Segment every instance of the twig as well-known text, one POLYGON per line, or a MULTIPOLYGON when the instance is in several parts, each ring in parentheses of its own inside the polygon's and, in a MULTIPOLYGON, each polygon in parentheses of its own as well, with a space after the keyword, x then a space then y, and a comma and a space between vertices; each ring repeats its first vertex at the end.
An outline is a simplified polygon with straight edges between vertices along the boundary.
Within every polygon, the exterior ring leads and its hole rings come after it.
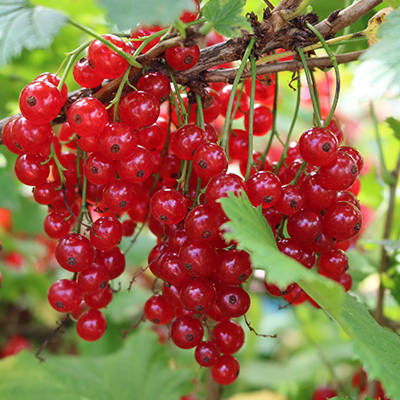
POLYGON ((246 315, 244 315, 244 319, 246 324, 250 331, 254 333, 256 336, 266 338, 276 338, 277 336, 277 334, 271 335, 265 334, 261 334, 256 331, 251 325, 251 324, 248 320, 246 315))
POLYGON ((131 326, 129 329, 125 330, 122 331, 122 335, 121 339, 124 340, 125 340, 128 334, 136 329, 142 323, 146 321, 146 319, 144 315, 144 313, 142 313, 140 317, 140 318, 137 323, 131 325, 131 326))

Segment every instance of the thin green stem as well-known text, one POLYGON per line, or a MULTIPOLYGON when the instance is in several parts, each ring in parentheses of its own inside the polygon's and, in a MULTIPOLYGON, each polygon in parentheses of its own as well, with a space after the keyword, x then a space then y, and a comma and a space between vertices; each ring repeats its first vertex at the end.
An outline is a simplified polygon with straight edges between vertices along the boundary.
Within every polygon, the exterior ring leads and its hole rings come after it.
POLYGON ((68 22, 72 25, 76 27, 89 35, 94 37, 101 42, 106 46, 122 57, 127 61, 133 66, 137 68, 142 68, 143 66, 135 60, 134 56, 127 53, 117 46, 106 39, 90 28, 70 18, 69 18, 68 22))
POLYGON ((293 117, 285 143, 283 151, 280 159, 276 167, 276 175, 278 175, 282 166, 283 163, 287 155, 287 151, 289 147, 290 142, 292 133, 293 133, 294 127, 296 123, 298 115, 300 103, 301 85, 300 77, 299 76, 297 81, 298 83, 297 92, 296 103, 293 117))
POLYGON ((373 122, 375 132, 376 140, 378 147, 379 157, 381 166, 381 170, 382 178, 385 183, 389 185, 393 185, 395 180, 392 174, 388 171, 385 160, 383 150, 383 146, 380 132, 379 127, 374 108, 372 101, 370 104, 370 115, 373 122))
POLYGON ((89 46, 91 42, 89 41, 84 43, 68 55, 69 60, 65 69, 62 76, 61 75, 60 81, 57 87, 59 91, 61 91, 64 83, 69 73, 73 67, 77 59, 82 51, 89 46))
POLYGON ((119 108, 119 103, 121 98, 122 92, 125 86, 125 85, 129 80, 129 74, 131 69, 130 65, 125 72, 119 86, 115 96, 111 103, 114 105, 113 120, 118 122, 119 118, 119 112, 118 114, 119 108))
POLYGON ((201 182, 202 184, 201 178, 198 177, 197 179, 197 183, 195 197, 195 201, 193 205, 193 207, 197 205, 199 203, 199 199, 201 192, 201 182))
POLYGON ((246 172, 245 178, 246 182, 249 179, 253 160, 253 132, 254 114, 255 96, 256 78, 257 80, 255 59, 254 56, 250 56, 251 68, 251 85, 250 98, 249 117, 248 140, 248 156, 246 172))
POLYGON ((236 76, 233 83, 228 103, 222 135, 221 140, 221 146, 226 152, 228 147, 229 141, 229 137, 231 122, 231 117, 234 99, 236 95, 237 88, 239 83, 248 59, 256 39, 252 38, 249 43, 245 52, 239 68, 236 76))
POLYGON ((66 187, 65 186, 65 178, 63 172, 64 171, 66 171, 66 169, 61 163, 58 158, 57 154, 54 147, 54 143, 52 141, 50 148, 50 156, 54 159, 60 178, 62 188, 66 187))
POLYGON ((312 83, 312 89, 315 97, 316 103, 318 110, 321 110, 320 101, 317 82, 315 76, 315 74, 313 70, 310 70, 310 75, 312 83))
POLYGON ((306 23, 307 28, 311 30, 318 38, 329 57, 331 61, 334 68, 335 74, 336 83, 335 94, 331 108, 328 116, 324 122, 324 129, 328 126, 333 116, 338 103, 339 98, 341 81, 340 80, 340 73, 336 57, 332 51, 329 47, 324 38, 318 30, 313 26, 307 22, 306 23))
POLYGON ((242 95, 243 95, 243 91, 245 86, 244 82, 243 82, 238 85, 238 93, 237 97, 236 102, 233 109, 231 119, 231 123, 232 125, 232 121, 235 119, 238 109, 239 111, 242 95))
POLYGON ((297 49, 303 66, 306 77, 310 95, 313 107, 314 113, 314 119, 316 126, 321 127, 321 117, 319 108, 316 100, 314 91, 312 86, 311 75, 308 67, 307 64, 305 56, 301 47, 298 47, 297 49))
POLYGON ((182 160, 181 162, 180 169, 180 173, 179 177, 176 182, 176 190, 179 190, 181 183, 185 181, 188 165, 188 160, 182 160))
MULTIPOLYGON (((79 221, 77 227, 77 232, 79 233, 81 228, 83 216, 87 213, 87 206, 86 202, 87 190, 87 180, 85 175, 83 176, 82 189, 82 200, 80 212, 78 219, 79 221)), ((87 158, 87 153, 83 151, 83 163, 85 163, 87 158)))
POLYGON ((197 92, 195 95, 197 107, 196 112, 197 110, 197 116, 198 120, 197 123, 204 131, 205 127, 204 118, 203 107, 201 99, 201 97, 197 92))
POLYGON ((307 165, 307 164, 304 160, 300 167, 292 181, 289 183, 292 185, 296 185, 298 182, 300 178, 300 177, 307 165))
POLYGON ((193 160, 190 160, 188 166, 187 173, 185 179, 185 183, 183 193, 184 196, 189 190, 189 185, 192 172, 193 166, 193 160))
POLYGON ((180 93, 178 85, 170 67, 168 67, 168 69, 175 91, 176 95, 178 98, 179 103, 181 110, 181 115, 183 116, 184 122, 183 120, 183 125, 184 125, 188 124, 188 120, 189 116, 184 105, 183 100, 180 93))

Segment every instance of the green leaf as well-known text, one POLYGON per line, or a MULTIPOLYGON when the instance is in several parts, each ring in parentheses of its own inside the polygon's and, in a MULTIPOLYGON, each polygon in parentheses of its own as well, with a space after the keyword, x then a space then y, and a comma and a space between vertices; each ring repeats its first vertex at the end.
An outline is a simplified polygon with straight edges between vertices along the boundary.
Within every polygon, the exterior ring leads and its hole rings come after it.
POLYGON ((13 175, 9 170, 5 169, 0 169, 0 207, 12 210, 16 209, 20 204, 20 197, 18 191, 18 187, 15 180, 13 175))
POLYGON ((176 18, 177 18, 184 9, 194 11, 193 1, 189 0, 175 0, 171 1, 159 0, 149 0, 145 1, 133 0, 99 0, 99 4, 106 9, 109 20, 116 25, 121 30, 132 29, 138 22, 142 22, 146 24, 157 24, 168 25, 176 18))
POLYGON ((38 48, 44 48, 50 46, 53 41, 54 36, 58 34, 60 28, 66 24, 68 20, 66 16, 54 10, 40 6, 32 6, 28 0, 14 0, 12 1, 0 1, 0 65, 4 65, 8 63, 12 57, 20 55, 23 48, 30 50, 38 48))
POLYGON ((171 370, 168 364, 169 360, 166 348, 158 344, 156 336, 146 331, 142 331, 131 335, 126 341, 121 350, 107 356, 96 357, 57 356, 49 357, 44 363, 39 364, 37 359, 32 354, 24 352, 15 357, 8 357, 0 362, 0 388, 2 400, 99 400, 147 400, 152 399, 175 400, 191 391, 192 386, 190 380, 194 377, 190 370, 171 370))
POLYGON ((400 140, 400 121, 399 121, 392 117, 390 117, 385 120, 385 121, 390 127, 393 131, 395 137, 399 140, 400 140))
POLYGON ((202 29, 203 32, 214 30, 218 33, 226 37, 240 36, 241 28, 250 32, 253 32, 251 25, 247 19, 241 14, 243 10, 244 4, 244 0, 209 0, 202 10, 202 14, 208 21, 202 29))
POLYGON ((396 8, 400 7, 400 0, 384 0, 384 3, 389 6, 395 8, 396 8))
POLYGON ((368 49, 365 54, 361 57, 362 61, 361 65, 357 68, 354 80, 354 84, 358 95, 360 99, 372 101, 383 97, 386 93, 392 96, 396 96, 400 95, 400 82, 398 78, 400 71, 400 42, 398 39, 400 35, 400 10, 395 10, 386 17, 386 21, 382 23, 378 31, 378 37, 379 41, 368 49))
POLYGON ((366 309, 356 298, 345 293, 338 284, 319 275, 315 272, 305 268, 295 261, 280 253, 276 246, 270 242, 273 238, 272 231, 262 214, 260 209, 254 209, 243 191, 242 196, 236 197, 232 194, 227 198, 220 199, 223 208, 230 221, 226 224, 228 231, 226 235, 228 239, 235 239, 239 245, 250 253, 254 267, 265 270, 269 281, 282 287, 292 282, 296 282, 309 295, 338 323, 354 342, 354 350, 366 368, 370 378, 381 380, 389 397, 400 392, 400 381, 397 376, 400 368, 400 337, 392 332, 390 332, 379 326, 366 309))
POLYGON ((18 207, 14 208, 11 216, 12 220, 13 228, 15 232, 20 232, 27 233, 35 235, 35 234, 43 232, 43 221, 46 215, 46 211, 44 207, 36 203, 31 199, 20 196, 19 201, 18 207))

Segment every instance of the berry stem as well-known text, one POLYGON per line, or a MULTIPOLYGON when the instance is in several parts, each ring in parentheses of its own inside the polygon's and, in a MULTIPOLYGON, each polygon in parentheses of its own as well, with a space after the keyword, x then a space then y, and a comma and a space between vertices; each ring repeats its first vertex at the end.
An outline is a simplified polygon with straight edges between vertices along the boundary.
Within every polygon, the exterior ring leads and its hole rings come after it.
POLYGON ((280 170, 285 159, 287 155, 287 151, 290 143, 291 137, 292 134, 297 120, 299 110, 300 102, 301 84, 300 77, 298 77, 297 82, 297 90, 296 103, 293 117, 289 130, 281 157, 276 167, 276 175, 279 175, 280 170))
MULTIPOLYGON (((84 216, 88 211, 86 202, 87 188, 87 179, 85 175, 83 175, 82 190, 81 201, 81 206, 80 213, 78 219, 77 230, 76 228, 77 233, 79 233, 81 228, 82 222, 84 216)), ((85 163, 87 158, 87 153, 83 151, 83 163, 85 163)), ((77 146, 78 150, 79 148, 78 155, 80 151, 81 152, 78 145, 77 146)), ((79 170, 79 163, 78 166, 77 170, 79 170)))
POLYGON ((197 125, 201 127, 204 131, 205 127, 204 118, 203 107, 201 99, 201 97, 197 92, 195 95, 197 106, 197 125))
POLYGON ((255 43, 256 39, 252 38, 249 43, 243 57, 239 68, 233 83, 228 103, 222 135, 220 144, 223 149, 227 152, 228 147, 229 143, 229 138, 231 122, 231 118, 234 99, 236 95, 237 88, 241 78, 243 72, 247 63, 247 60, 255 43))
POLYGON ((257 76, 256 75, 256 67, 254 55, 250 57, 251 67, 251 87, 250 98, 249 117, 248 140, 248 156, 246 172, 245 178, 246 182, 249 179, 253 160, 253 130, 254 116, 255 94, 255 89, 257 76))
MULTIPOLYGON (((189 116, 184 105, 183 100, 180 93, 178 85, 170 67, 168 65, 168 69, 175 91, 176 95, 178 98, 179 104, 181 109, 181 113, 179 113, 183 116, 184 122, 183 120, 183 125, 187 125, 188 123, 189 116)), ((178 114, 179 107, 177 108, 177 112, 178 114)), ((175 98, 175 102, 176 104, 176 100, 175 98)))
POLYGON ((60 178, 61 183, 61 187, 64 187, 65 185, 65 178, 63 172, 64 171, 66 171, 66 169, 61 163, 59 160, 54 147, 54 143, 52 141, 50 148, 50 157, 52 157, 53 158, 57 168, 60 178))
POLYGON ((305 168, 306 168, 307 164, 304 160, 292 181, 289 183, 292 185, 296 185, 301 175, 305 168))
POLYGON ((114 105, 113 120, 115 122, 119 120, 119 115, 118 110, 119 112, 119 104, 123 89, 124 89, 125 85, 129 80, 129 76, 131 68, 131 66, 129 66, 125 72, 122 79, 115 96, 113 100, 109 103, 114 105))
POLYGON ((60 81, 57 87, 60 92, 61 92, 64 83, 69 73, 73 67, 75 63, 81 52, 85 49, 90 45, 91 41, 87 41, 80 46, 72 52, 67 55, 68 61, 68 62, 62 76, 61 75, 60 81))
MULTIPOLYGON (((335 93, 332 105, 329 114, 324 123, 323 127, 326 128, 329 124, 333 116, 337 106, 339 97, 341 81, 340 80, 340 73, 336 57, 332 51, 327 44, 325 40, 318 30, 308 22, 305 23, 306 27, 312 31, 318 38, 330 59, 334 68, 335 74, 336 84, 335 93)), ((316 85, 315 88, 316 91, 316 85)))
POLYGON ((89 35, 94 37, 127 61, 133 66, 140 69, 144 66, 135 60, 135 57, 125 52, 115 45, 106 39, 90 28, 70 18, 69 18, 68 22, 72 25, 76 27, 89 35))
POLYGON ((188 193, 189 188, 189 184, 192 172, 193 166, 193 160, 190 160, 188 164, 187 174, 186 175, 184 188, 183 193, 184 196, 187 192, 188 193))
POLYGON ((311 99, 313 107, 314 115, 314 121, 317 127, 321 127, 321 117, 317 102, 313 88, 310 71, 307 65, 306 59, 302 49, 298 46, 298 53, 302 62, 307 81, 308 86, 311 99))

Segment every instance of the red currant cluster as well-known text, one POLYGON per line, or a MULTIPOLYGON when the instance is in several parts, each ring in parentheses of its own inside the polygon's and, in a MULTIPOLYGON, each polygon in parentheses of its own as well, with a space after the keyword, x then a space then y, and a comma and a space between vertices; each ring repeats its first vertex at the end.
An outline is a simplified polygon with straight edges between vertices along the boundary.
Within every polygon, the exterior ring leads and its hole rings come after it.
MULTIPOLYGON (((238 162, 243 176, 250 165, 248 161, 250 118, 252 112, 252 131, 255 136, 264 136, 271 130, 273 117, 270 105, 274 99, 275 85, 273 77, 257 77, 254 110, 249 109, 250 79, 235 94, 233 106, 235 113, 232 118, 226 113, 233 86, 216 84, 201 91, 201 101, 195 88, 183 88, 171 94, 170 79, 157 71, 144 74, 135 84, 137 90, 126 93, 121 89, 111 103, 105 105, 94 97, 81 97, 66 107, 67 90, 64 84, 59 91, 60 78, 46 72, 22 89, 19 102, 22 115, 9 121, 3 131, 3 141, 9 150, 18 154, 14 171, 21 182, 33 187, 35 201, 50 208, 43 227, 50 238, 57 239, 55 257, 62 268, 73 273, 73 278, 56 281, 48 291, 49 302, 55 310, 72 315, 77 321, 76 329, 80 337, 89 341, 98 340, 104 333, 107 321, 100 310, 109 304, 114 295, 109 282, 121 275, 125 268, 125 254, 117 247, 123 235, 131 237, 137 223, 146 224, 159 241, 148 256, 148 265, 153 274, 163 282, 161 292, 152 296, 144 306, 144 316, 155 325, 170 325, 170 336, 175 345, 184 349, 195 348, 195 359, 201 366, 210 367, 215 381, 224 385, 234 383, 239 373, 239 363, 233 355, 243 346, 244 329, 232 319, 245 315, 250 305, 250 297, 242 285, 253 272, 249 254, 224 239, 224 223, 228 220, 217 200, 228 194, 246 192, 254 207, 262 207, 264 215, 275 234, 279 250, 308 268, 316 267, 319 273, 342 283, 347 291, 351 286, 347 256, 343 250, 361 228, 360 204, 351 191, 363 166, 363 160, 357 149, 340 145, 344 135, 334 122, 328 128, 311 128, 283 152, 279 163, 271 164, 260 153, 254 153, 252 167, 247 180, 227 169, 238 162), (231 129, 227 146, 218 145, 217 122, 224 118, 243 119, 244 129, 231 129), (50 124, 60 113, 61 108, 68 109, 67 120, 55 136, 50 124), (209 337, 203 341, 205 327, 209 337)), ((76 82, 86 88, 97 88, 106 80, 123 76, 130 63, 110 48, 109 42, 127 54, 135 54, 135 48, 117 36, 105 35, 90 44, 87 56, 76 63, 73 72, 76 82)), ((173 70, 184 71, 190 69, 199 59, 199 46, 169 48, 161 57, 173 70)), ((266 281, 265 286, 272 295, 285 297, 291 304, 299 304, 309 298, 295 283, 283 290, 266 281)), ((140 26, 131 33, 133 39, 159 31, 140 26)), ((149 51, 158 42, 154 38, 141 52, 149 51)))

